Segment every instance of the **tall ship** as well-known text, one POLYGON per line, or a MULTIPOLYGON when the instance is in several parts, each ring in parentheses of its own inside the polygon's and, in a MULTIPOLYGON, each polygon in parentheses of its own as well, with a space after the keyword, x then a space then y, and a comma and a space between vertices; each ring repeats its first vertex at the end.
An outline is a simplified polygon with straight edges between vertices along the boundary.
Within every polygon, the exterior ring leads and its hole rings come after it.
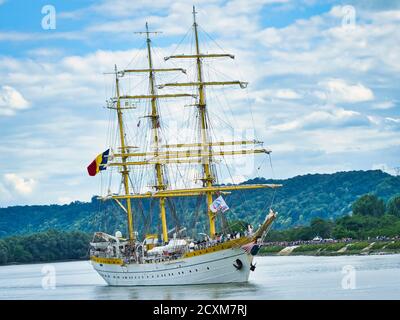
POLYGON ((109 148, 97 157, 88 167, 88 173, 92 176, 104 171, 117 177, 118 192, 112 192, 111 187, 100 198, 105 201, 112 201, 125 216, 127 228, 125 236, 117 229, 113 235, 100 231, 95 233, 90 244, 90 260, 95 270, 111 286, 144 286, 240 283, 247 282, 250 274, 256 267, 253 260, 276 216, 272 208, 266 209, 261 222, 254 228, 250 224, 240 231, 231 231, 229 220, 229 193, 256 189, 275 189, 281 186, 277 184, 219 184, 217 165, 224 162, 226 156, 236 156, 261 154, 269 155, 271 151, 262 147, 262 143, 256 139, 224 141, 215 137, 209 110, 214 106, 207 104, 206 89, 230 86, 246 87, 248 83, 240 81, 224 81, 208 78, 208 60, 233 59, 233 55, 224 52, 210 53, 202 50, 195 8, 193 6, 193 25, 189 30, 193 45, 193 52, 188 54, 174 54, 164 58, 162 62, 166 64, 174 61, 173 67, 154 66, 154 50, 151 37, 154 33, 150 31, 146 22, 146 30, 142 33, 145 37, 146 65, 120 70, 115 66, 114 72, 113 95, 108 101, 107 106, 115 115, 115 135, 110 139, 109 148), (185 135, 180 133, 183 112, 165 116, 162 109, 167 99, 178 105, 181 98, 189 104, 180 107, 191 110, 188 126, 193 134, 185 135), (203 213, 203 224, 191 230, 183 224, 173 224, 171 220, 184 215, 174 203, 189 198, 196 199, 188 203, 189 209, 184 212, 193 216, 203 213), (137 209, 142 201, 156 203, 159 226, 157 231, 148 232, 137 209), (157 83, 166 74, 188 74, 187 70, 174 63, 192 62, 192 80, 157 83), (167 143, 163 130, 172 118, 177 124, 178 133, 176 143, 167 143), (136 75, 145 77, 147 92, 137 92, 136 75), (134 117, 129 112, 141 108, 143 116, 136 118, 137 124, 133 127, 127 123, 134 117), (123 82, 131 75, 132 86, 124 86, 123 82), (171 176, 178 176, 179 172, 180 182, 176 182, 171 176), (199 212, 196 204, 203 206, 199 212))

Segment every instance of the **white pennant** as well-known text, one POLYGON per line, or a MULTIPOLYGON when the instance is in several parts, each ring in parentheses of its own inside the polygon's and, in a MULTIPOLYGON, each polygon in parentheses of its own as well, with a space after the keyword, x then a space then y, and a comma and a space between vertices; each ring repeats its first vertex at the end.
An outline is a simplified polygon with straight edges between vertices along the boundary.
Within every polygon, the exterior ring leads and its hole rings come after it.
POLYGON ((218 196, 220 197, 216 198, 210 206, 210 210, 215 213, 219 211, 224 212, 228 210, 229 210, 229 208, 224 200, 222 196, 218 196))

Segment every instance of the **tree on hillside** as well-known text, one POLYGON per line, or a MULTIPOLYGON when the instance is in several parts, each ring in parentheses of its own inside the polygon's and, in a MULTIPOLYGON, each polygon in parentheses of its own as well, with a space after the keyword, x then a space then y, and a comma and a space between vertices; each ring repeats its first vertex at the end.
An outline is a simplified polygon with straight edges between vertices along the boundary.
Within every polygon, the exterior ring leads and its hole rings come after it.
POLYGON ((8 259, 8 252, 7 247, 4 241, 0 240, 0 265, 3 264, 7 263, 8 259))
POLYGON ((398 194, 396 195, 390 199, 387 205, 387 212, 388 214, 400 217, 400 194, 398 194))
POLYGON ((331 237, 331 233, 334 225, 332 222, 319 218, 314 218, 311 222, 310 226, 314 236, 319 236, 323 238, 329 238, 331 237))
POLYGON ((376 196, 372 194, 365 194, 355 201, 352 206, 352 210, 354 215, 373 216, 381 216, 384 214, 385 210, 385 205, 382 199, 380 199, 376 196))

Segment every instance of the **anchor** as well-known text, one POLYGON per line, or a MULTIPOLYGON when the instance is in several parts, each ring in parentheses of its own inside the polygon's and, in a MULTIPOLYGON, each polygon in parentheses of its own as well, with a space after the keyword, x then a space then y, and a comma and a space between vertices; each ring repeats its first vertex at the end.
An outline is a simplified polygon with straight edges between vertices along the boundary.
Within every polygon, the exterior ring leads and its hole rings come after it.
POLYGON ((233 264, 234 267, 238 270, 240 270, 243 266, 243 264, 241 260, 240 259, 236 259, 236 264, 233 264))

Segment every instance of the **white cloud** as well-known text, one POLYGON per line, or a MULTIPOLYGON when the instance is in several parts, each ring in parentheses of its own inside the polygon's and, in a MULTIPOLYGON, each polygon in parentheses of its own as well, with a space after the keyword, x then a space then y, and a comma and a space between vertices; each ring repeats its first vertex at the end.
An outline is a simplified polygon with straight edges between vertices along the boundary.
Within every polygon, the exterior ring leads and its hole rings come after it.
MULTIPOLYGON (((278 88, 276 89, 267 89, 258 91, 254 91, 253 97, 258 100, 257 101, 261 103, 265 102, 266 99, 271 99, 292 100, 297 100, 302 98, 302 94, 295 90, 286 88, 278 88)), ((236 93, 239 97, 238 97, 241 101, 244 97, 240 93, 236 93)), ((235 95, 235 93, 234 92, 233 95, 235 95)))
POLYGON ((391 122, 393 122, 397 124, 400 124, 400 118, 398 118, 386 117, 385 119, 391 122))
POLYGON ((4 115, 9 116, 14 115, 16 111, 28 108, 30 105, 28 101, 23 97, 21 93, 14 88, 10 86, 2 86, 0 89, 0 115, 4 115))
POLYGON ((59 57, 63 55, 63 51, 62 49, 52 48, 34 48, 36 49, 29 50, 28 53, 30 55, 36 57, 44 58, 59 57))
POLYGON ((8 173, 4 175, 4 179, 6 183, 7 183, 17 192, 22 195, 26 195, 31 194, 36 184, 35 180, 31 178, 25 178, 21 177, 14 173, 8 173))
POLYGON ((393 101, 382 101, 384 102, 379 102, 372 105, 373 110, 374 109, 383 110, 390 109, 396 106, 395 102, 393 101))
POLYGON ((301 97, 301 95, 295 91, 291 89, 279 89, 278 91, 277 89, 275 96, 276 98, 285 99, 300 99, 301 97))
POLYGON ((270 127, 274 130, 281 131, 286 131, 302 129, 310 130, 332 128, 349 127, 353 127, 370 125, 371 123, 370 119, 358 112, 333 106, 326 106, 323 108, 313 112, 298 119, 270 127))
POLYGON ((316 91, 315 95, 322 100, 325 100, 331 103, 353 103, 369 101, 374 99, 374 95, 371 89, 368 88, 359 83, 355 84, 348 84, 345 80, 341 79, 331 79, 324 81, 320 82, 319 84, 325 91, 316 91))

